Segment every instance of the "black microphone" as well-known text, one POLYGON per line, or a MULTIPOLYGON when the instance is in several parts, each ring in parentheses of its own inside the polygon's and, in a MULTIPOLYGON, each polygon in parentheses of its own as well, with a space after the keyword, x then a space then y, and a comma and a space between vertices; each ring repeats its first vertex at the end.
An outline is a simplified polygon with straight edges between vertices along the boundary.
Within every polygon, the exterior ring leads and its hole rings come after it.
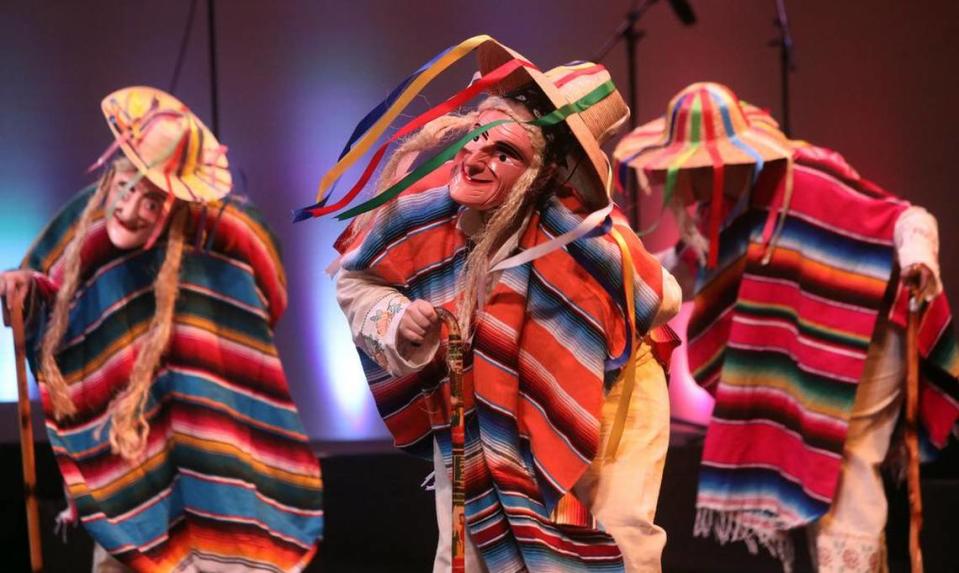
POLYGON ((669 4, 683 25, 690 26, 696 22, 696 17, 691 6, 687 0, 669 0, 669 4))

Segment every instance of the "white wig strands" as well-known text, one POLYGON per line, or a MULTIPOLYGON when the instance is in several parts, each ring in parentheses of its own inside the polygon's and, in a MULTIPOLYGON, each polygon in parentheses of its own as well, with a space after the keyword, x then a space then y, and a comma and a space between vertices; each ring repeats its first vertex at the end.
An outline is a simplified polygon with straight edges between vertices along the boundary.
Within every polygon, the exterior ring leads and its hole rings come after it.
MULTIPOLYGON (((150 428, 145 418, 144 409, 155 372, 167 347, 172 330, 174 307, 179 288, 179 275, 189 210, 181 204, 175 204, 164 259, 154 283, 155 313, 144 334, 139 337, 136 357, 127 387, 119 392, 108 407, 111 417, 110 440, 112 451, 130 461, 143 455, 150 428)), ((136 172, 135 168, 126 158, 118 158, 104 175, 81 215, 63 255, 63 279, 51 312, 49 322, 42 338, 40 364, 42 382, 47 385, 56 419, 76 414, 76 406, 70 396, 69 385, 63 376, 55 357, 67 329, 70 306, 80 283, 82 246, 99 209, 103 206, 117 172, 136 172)))

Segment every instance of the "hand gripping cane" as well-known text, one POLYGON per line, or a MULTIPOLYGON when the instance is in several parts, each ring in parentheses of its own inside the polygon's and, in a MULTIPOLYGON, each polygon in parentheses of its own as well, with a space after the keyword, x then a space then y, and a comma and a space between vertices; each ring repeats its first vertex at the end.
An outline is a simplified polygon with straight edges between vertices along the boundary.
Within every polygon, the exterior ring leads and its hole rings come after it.
POLYGON ((921 302, 915 286, 910 286, 910 292, 906 342, 907 375, 906 380, 905 423, 905 442, 908 462, 907 471, 908 495, 910 510, 910 522, 909 545, 911 568, 911 573, 923 573, 923 566, 920 539, 920 534, 922 527, 922 500, 921 496, 919 466, 920 460, 918 440, 917 420, 919 391, 919 363, 918 332, 921 315, 921 302))
POLYGON ((22 305, 22 301, 12 296, 12 308, 8 308, 6 299, 2 300, 4 325, 12 327, 15 350, 15 360, 18 388, 18 408, 24 489, 27 519, 31 569, 35 573, 43 571, 38 507, 35 490, 36 482, 36 475, 33 434, 31 421, 31 407, 28 389, 25 361, 25 342, 22 305))
POLYGON ((437 314, 446 325, 448 330, 447 364, 449 369, 450 389, 450 427, 452 451, 452 520, 451 573, 465 573, 465 542, 466 536, 465 515, 464 458, 465 436, 463 389, 462 382, 463 358, 463 344, 457 319, 452 313, 442 307, 435 307, 437 314))

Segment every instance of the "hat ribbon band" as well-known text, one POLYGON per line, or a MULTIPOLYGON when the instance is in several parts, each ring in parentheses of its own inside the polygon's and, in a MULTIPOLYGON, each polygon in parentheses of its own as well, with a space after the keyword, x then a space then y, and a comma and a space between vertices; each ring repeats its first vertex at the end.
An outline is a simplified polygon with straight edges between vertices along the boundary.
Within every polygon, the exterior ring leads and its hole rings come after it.
POLYGON ((176 117, 180 114, 173 112, 150 109, 150 112, 128 124, 122 124, 116 116, 115 121, 125 132, 114 140, 102 154, 97 159, 94 163, 89 166, 86 172, 89 173, 103 166, 121 146, 129 142, 135 138, 141 138, 155 125, 154 120, 161 117, 176 117))

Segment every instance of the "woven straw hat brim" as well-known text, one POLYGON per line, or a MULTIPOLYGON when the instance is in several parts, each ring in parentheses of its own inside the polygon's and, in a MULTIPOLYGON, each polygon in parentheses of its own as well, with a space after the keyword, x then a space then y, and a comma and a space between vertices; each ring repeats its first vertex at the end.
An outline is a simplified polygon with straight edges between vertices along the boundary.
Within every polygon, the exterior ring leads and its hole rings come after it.
MULTIPOLYGON (((648 172, 666 171, 677 158, 689 148, 689 144, 669 142, 665 117, 660 117, 638 127, 624 137, 617 145, 613 153, 616 163, 627 162, 631 168, 648 172)), ((750 126, 738 135, 765 162, 784 160, 791 151, 792 143, 780 132, 774 119, 761 109, 742 102, 743 113, 750 122, 750 126)), ((723 136, 711 142, 702 142, 694 152, 682 162, 681 169, 693 169, 713 166, 713 161, 708 146, 712 143, 725 165, 751 165, 757 163, 756 158, 723 136)))
MULTIPOLYGON (((610 198, 607 189, 610 173, 609 159, 601 148, 600 143, 580 114, 574 114, 564 119, 588 160, 589 177, 593 185, 588 189, 579 190, 584 194, 584 200, 593 208, 602 208, 609 204, 610 198)), ((557 109, 571 102, 545 73, 529 67, 520 67, 497 85, 498 94, 509 93, 532 82, 539 88, 557 109)), ((622 124, 628 117, 628 109, 617 90, 582 113, 591 115, 590 122, 596 125, 605 125, 615 127, 622 124)), ((515 58, 524 61, 530 61, 520 54, 494 40, 490 40, 481 45, 477 51, 480 72, 484 74, 515 58)))
POLYGON ((154 99, 158 102, 157 109, 182 113, 184 123, 191 120, 198 128, 195 137, 199 140, 192 143, 200 146, 199 161, 168 175, 164 171, 164 158, 149 156, 152 152, 145 149, 136 141, 129 139, 120 142, 120 148, 124 154, 144 176, 159 188, 172 193, 178 199, 193 202, 213 202, 226 196, 232 190, 232 179, 226 154, 222 152, 220 144, 211 130, 178 99, 158 89, 146 86, 134 86, 117 90, 104 98, 101 107, 110 129, 118 142, 125 136, 111 119, 119 107, 135 118, 142 115, 154 99))

